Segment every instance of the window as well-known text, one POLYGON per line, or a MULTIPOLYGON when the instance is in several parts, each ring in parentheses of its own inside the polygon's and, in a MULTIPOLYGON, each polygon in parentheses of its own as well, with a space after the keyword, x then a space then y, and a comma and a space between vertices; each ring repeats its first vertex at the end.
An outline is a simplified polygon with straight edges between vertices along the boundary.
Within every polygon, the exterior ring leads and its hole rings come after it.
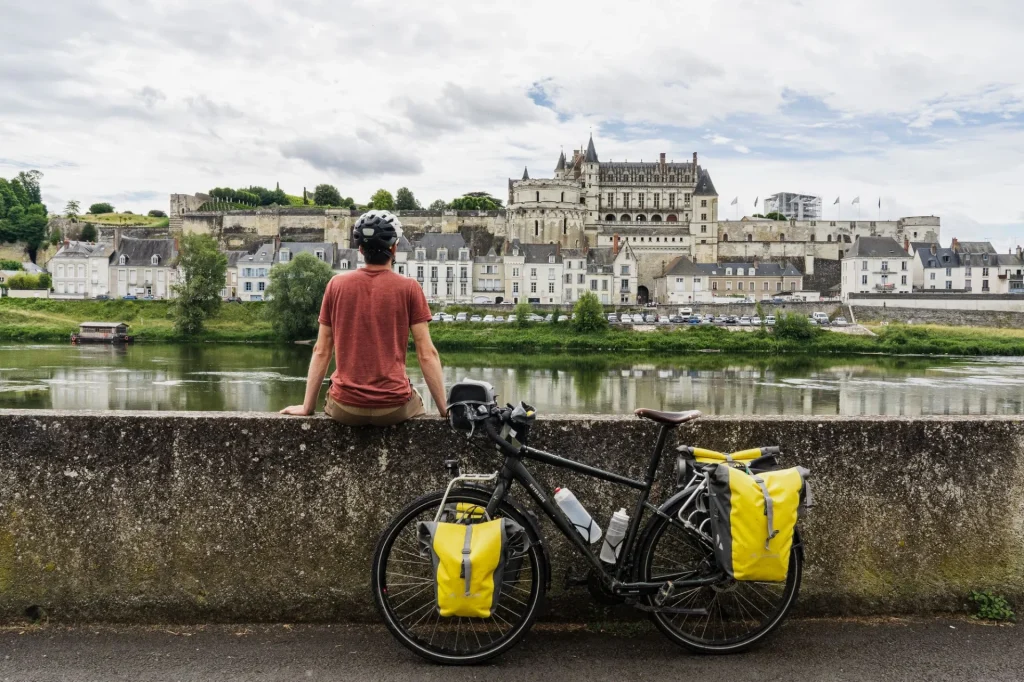
POLYGON ((706 213, 702 213, 701 215, 701 219, 702 221, 706 221, 707 219, 707 215, 706 213))
POLYGON ((614 192, 608 192, 607 200, 608 202, 607 206, 610 208, 614 208, 614 192))
POLYGON ((454 275, 454 270, 451 266, 446 269, 446 279, 450 281, 451 280, 453 279, 454 275))
POLYGON ((951 276, 951 274, 952 268, 946 268, 946 277, 951 276))
POLYGON ((537 276, 537 269, 535 268, 531 268, 530 271, 530 277, 532 278, 536 278, 537 276))
POLYGON ((537 289, 536 282, 531 282, 530 285, 530 292, 532 293, 536 293, 537 289))
POLYGON ((555 285, 552 281, 550 284, 549 282, 548 293, 554 294, 555 290, 555 285))
POLYGON ((881 270, 884 271, 888 271, 888 262, 886 261, 882 261, 881 264, 881 270))
POLYGON ((519 293, 519 283, 517 282, 513 282, 513 291, 514 295, 519 293))
POLYGON ((464 266, 460 268, 460 278, 465 279, 468 277, 468 267, 464 266))
POLYGON ((422 266, 417 266, 416 271, 416 276, 418 280, 422 281, 424 277, 424 267, 422 266))
POLYGON ((258 291, 262 292, 265 291, 266 287, 266 282, 262 281, 258 281, 258 287, 257 285, 258 291))
POLYGON ((785 241, 785 237, 784 233, 780 233, 779 236, 779 241, 785 241))
POLYGON ((597 290, 597 280, 595 279, 591 279, 590 282, 590 288, 593 292, 597 290))
POLYGON ((279 262, 285 263, 290 261, 290 250, 282 248, 280 251, 279 262))
POLYGON ((621 270, 620 274, 623 275, 629 275, 630 273, 630 266, 627 264, 625 264, 621 266, 621 270))
POLYGON ((65 270, 64 269, 64 265, 60 264, 62 265, 58 265, 57 270, 57 276, 63 278, 65 270))
MULTIPOLYGON (((972 282, 970 279, 966 279, 968 280, 965 280, 965 290, 970 291, 972 288, 972 282)), ((903 284, 907 283, 905 281, 905 275, 903 284)))
POLYGON ((707 226, 703 225, 701 227, 701 233, 707 233, 707 226))
POLYGON ((726 281, 726 291, 731 291, 732 289, 732 281, 726 281))
POLYGON ((560 201, 563 202, 565 201, 565 194, 563 190, 560 195, 560 201))
POLYGON ((627 210, 630 206, 630 193, 626 192, 627 193, 623 193, 623 208, 627 208, 627 210))
MULTIPOLYGON (((153 280, 152 279, 152 275, 153 271, 150 269, 145 269, 145 284, 151 284, 153 280)), ((80 273, 80 276, 84 275, 84 273, 80 273)))
POLYGON ((540 194, 538 190, 536 193, 536 201, 539 202, 540 200, 540 194))
POLYGON ((437 282, 433 282, 431 285, 431 295, 435 297, 437 296, 438 291, 438 287, 437 282))
POLYGON ((656 193, 653 195, 654 199, 654 208, 656 209, 660 208, 660 193, 656 193))
POLYGON ((425 260, 425 250, 423 249, 417 249, 416 252, 416 260, 421 261, 425 260))
POLYGON ((467 295, 467 284, 464 280, 460 284, 460 295, 464 296, 467 295))
POLYGON ((982 291, 989 291, 989 280, 985 279, 983 279, 982 284, 982 291))
POLYGON ((702 199, 701 202, 701 207, 706 207, 707 205, 707 201, 706 199, 702 199))
POLYGON ((603 291, 607 291, 608 289, 608 280, 604 278, 601 282, 601 290, 603 291))
POLYGON ((777 282, 776 285, 776 291, 779 292, 782 290, 782 282, 777 282))
POLYGON ((988 276, 989 274, 989 268, 985 267, 982 270, 982 275, 984 276, 988 276))
POLYGON ((585 275, 583 274, 579 274, 578 276, 577 283, 581 285, 585 284, 585 275))
MULTIPOLYGON (((549 268, 548 271, 548 279, 553 281, 556 277, 555 270, 554 268, 549 268)), ((554 261, 554 257, 553 255, 549 261, 549 262, 553 262, 554 261)))
POLYGON ((129 269, 129 284, 133 284, 133 285, 137 283, 137 270, 133 269, 129 269))
POLYGON ((970 266, 966 266, 965 269, 965 275, 967 276, 971 276, 972 274, 972 269, 970 266))
POLYGON ((866 271, 868 268, 868 261, 864 260, 866 261, 862 261, 862 271, 866 271))
POLYGON ((791 282, 790 285, 790 291, 795 291, 796 289, 796 284, 795 282, 791 282))
POLYGON ((430 271, 430 276, 433 281, 436 281, 438 277, 438 267, 436 266, 431 266, 430 271))
POLYGON ((935 280, 935 273, 931 271, 929 279, 931 280, 935 280))
POLYGON ((741 291, 744 289, 744 285, 743 281, 739 281, 738 283, 737 281, 737 290, 741 291))
POLYGON ((733 271, 731 267, 727 268, 725 273, 727 276, 731 276, 733 273, 733 271))
POLYGON ((717 290, 718 288, 718 283, 717 281, 713 281, 712 284, 712 290, 717 290))
POLYGON ((868 276, 866 275, 862 275, 862 282, 861 280, 862 285, 867 285, 868 283, 868 276))
POLYGON ((675 206, 675 202, 676 194, 674 193, 669 193, 668 197, 669 201, 669 208, 674 210, 675 206))
POLYGON ((572 275, 570 274, 566 274, 565 277, 565 284, 572 284, 572 275))
POLYGON ((642 192, 638 194, 638 208, 643 209, 645 205, 645 193, 642 192))
POLYGON ((563 217, 563 235, 567 235, 567 218, 563 217))
POLYGON ((244 291, 249 292, 253 291, 252 290, 252 282, 245 282, 244 285, 244 291))
POLYGON ((620 287, 622 291, 625 291, 629 289, 629 280, 627 279, 622 279, 620 283, 620 287))
MULTIPOLYGON (((344 260, 340 262, 340 269, 345 270, 349 269, 349 262, 346 260, 344 260)), ((401 265, 399 269, 401 275, 401 265)))
POLYGON ((948 280, 946 282, 946 287, 944 287, 948 290, 951 290, 952 288, 952 282, 948 280))
POLYGON ((832 235, 830 234, 828 235, 827 236, 827 242, 832 242, 832 235))
POLYGON ((119 259, 119 265, 126 265, 127 261, 127 257, 123 255, 121 255, 119 259))
POLYGON ((689 204, 690 202, 690 194, 688 193, 684 193, 684 202, 685 204, 689 204))
POLYGON ((539 221, 535 220, 534 230, 534 234, 535 236, 539 236, 539 221))
POLYGON ((513 268, 513 277, 519 277, 519 268, 513 268))
POLYGON ((906 271, 907 269, 907 262, 905 261, 901 261, 901 270, 906 271))
POLYGON ((747 234, 746 237, 747 237, 746 241, 748 242, 752 242, 752 234, 747 234))
POLYGON ((763 281, 763 291, 769 291, 769 282, 765 281, 764 283, 763 281))
POLYGON ((447 250, 442 248, 443 249, 438 249, 437 254, 437 260, 440 262, 445 262, 447 259, 447 250))

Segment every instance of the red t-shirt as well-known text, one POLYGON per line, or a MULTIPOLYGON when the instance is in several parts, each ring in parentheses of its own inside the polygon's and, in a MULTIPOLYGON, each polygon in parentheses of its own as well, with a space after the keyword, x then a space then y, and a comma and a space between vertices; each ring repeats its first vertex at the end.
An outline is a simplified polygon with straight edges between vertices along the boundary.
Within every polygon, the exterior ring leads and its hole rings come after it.
POLYGON ((431 320, 431 313, 422 290, 415 280, 397 274, 390 270, 358 270, 332 277, 326 289, 319 318, 320 324, 331 326, 333 331, 336 369, 333 374, 329 394, 334 401, 341 404, 369 408, 402 406, 410 400, 413 391, 406 373, 406 354, 411 325, 431 320))

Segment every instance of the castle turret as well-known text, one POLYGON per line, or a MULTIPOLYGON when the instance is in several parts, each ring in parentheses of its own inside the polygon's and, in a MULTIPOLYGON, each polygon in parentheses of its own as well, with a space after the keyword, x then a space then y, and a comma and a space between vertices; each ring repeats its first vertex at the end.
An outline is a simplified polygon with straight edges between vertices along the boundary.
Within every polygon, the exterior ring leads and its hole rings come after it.
POLYGON ((699 166, 695 166, 697 181, 693 196, 693 218, 691 222, 691 232, 694 236, 694 254, 697 262, 717 262, 717 238, 718 194, 708 172, 702 170, 699 166))

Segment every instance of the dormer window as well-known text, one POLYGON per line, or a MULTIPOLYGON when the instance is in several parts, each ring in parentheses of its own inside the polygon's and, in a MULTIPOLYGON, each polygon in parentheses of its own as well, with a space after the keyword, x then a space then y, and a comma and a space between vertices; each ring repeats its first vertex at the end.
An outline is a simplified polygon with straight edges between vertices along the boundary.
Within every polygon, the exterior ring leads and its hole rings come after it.
POLYGON ((280 256, 279 258, 280 262, 285 263, 290 262, 291 258, 290 250, 282 248, 280 252, 280 256))
POLYGON ((437 260, 441 262, 446 261, 447 257, 447 250, 443 248, 442 249, 438 249, 437 254, 437 260))
POLYGON ((459 260, 464 261, 469 261, 469 248, 462 248, 459 252, 459 260))
POLYGON ((419 247, 416 251, 416 259, 417 261, 421 261, 425 260, 425 250, 423 249, 419 249, 419 247))
POLYGON ((348 270, 349 268, 349 263, 347 260, 343 260, 340 265, 342 270, 348 270))
POLYGON ((548 263, 550 264, 554 264, 555 262, 555 256, 554 254, 550 254, 548 258, 548 263))
POLYGON ((315 255, 319 260, 324 261, 325 259, 325 253, 323 249, 319 249, 315 250, 315 255))
POLYGON ((151 257, 151 264, 157 267, 160 263, 160 256, 155 254, 151 257))
POLYGON ((732 268, 726 268, 726 274, 727 276, 731 276, 732 274, 732 268))
POLYGON ((119 265, 126 265, 127 263, 127 258, 124 254, 119 257, 119 265))

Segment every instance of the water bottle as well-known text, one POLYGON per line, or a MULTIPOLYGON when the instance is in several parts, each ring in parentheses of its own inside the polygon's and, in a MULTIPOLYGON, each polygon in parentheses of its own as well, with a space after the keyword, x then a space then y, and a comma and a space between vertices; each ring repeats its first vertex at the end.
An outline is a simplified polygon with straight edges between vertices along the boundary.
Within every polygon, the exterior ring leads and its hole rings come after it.
POLYGON ((586 510, 570 490, 563 488, 555 488, 554 500, 572 523, 583 538, 590 543, 595 543, 601 539, 602 531, 586 510))
POLYGON ((600 559, 604 562, 611 564, 616 562, 622 542, 627 531, 629 523, 629 517, 624 508, 622 508, 618 511, 614 512, 610 519, 602 548, 600 554, 600 559))

